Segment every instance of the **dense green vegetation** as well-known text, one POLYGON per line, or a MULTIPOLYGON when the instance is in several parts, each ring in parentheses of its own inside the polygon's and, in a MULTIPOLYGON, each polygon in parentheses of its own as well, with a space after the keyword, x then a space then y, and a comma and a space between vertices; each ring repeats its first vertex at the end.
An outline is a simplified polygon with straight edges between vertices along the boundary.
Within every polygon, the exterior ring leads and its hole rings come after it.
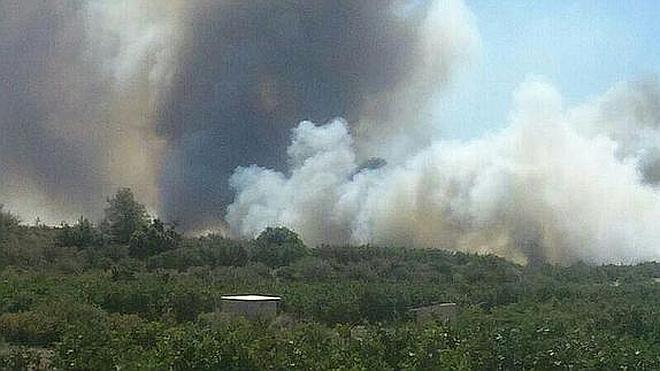
POLYGON ((478 370, 489 369, 602 369, 660 370, 660 284, 653 279, 660 276, 660 263, 648 263, 631 266, 592 266, 580 263, 567 267, 548 265, 520 266, 493 256, 479 256, 445 251, 370 246, 352 247, 334 246, 306 247, 295 233, 283 228, 269 228, 253 241, 233 241, 215 235, 193 238, 180 236, 171 226, 149 218, 127 189, 110 199, 105 221, 97 226, 82 218, 74 225, 55 227, 21 225, 16 217, 0 209, 0 369, 42 368, 47 369, 237 369, 351 369, 359 370, 444 369, 478 370), (238 293, 276 294, 284 298, 281 315, 270 323, 228 318, 220 312, 220 296, 238 293), (460 311, 454 322, 417 324, 408 312, 411 308, 442 301, 457 302, 460 311))

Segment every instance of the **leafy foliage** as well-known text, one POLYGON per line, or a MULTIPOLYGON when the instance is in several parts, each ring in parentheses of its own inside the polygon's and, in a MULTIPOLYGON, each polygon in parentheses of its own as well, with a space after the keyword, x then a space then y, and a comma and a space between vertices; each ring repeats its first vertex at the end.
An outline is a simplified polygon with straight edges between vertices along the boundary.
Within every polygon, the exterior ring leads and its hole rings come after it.
POLYGON ((11 233, 16 230, 19 224, 19 220, 16 216, 11 213, 4 210, 4 206, 0 203, 0 242, 6 241, 11 233))
POLYGON ((308 249, 293 231, 271 227, 253 241, 236 241, 213 235, 191 239, 177 235, 173 228, 157 220, 148 222, 135 231, 128 243, 92 242, 98 229, 83 219, 69 228, 67 239, 63 239, 63 229, 12 224, 11 238, 0 244, 0 369, 269 369, 284 370, 333 369, 390 370, 413 369, 512 369, 660 369, 660 285, 660 264, 652 262, 631 266, 595 266, 579 263, 566 267, 545 264, 522 266, 494 257, 435 250, 366 246, 324 246, 308 249), (220 296, 232 293, 260 293, 281 295, 284 299, 280 317, 271 322, 250 322, 225 316, 220 310, 220 296), (409 309, 439 302, 456 302, 459 312, 454 321, 417 323, 409 309))
POLYGON ((182 271, 190 267, 205 266, 215 267, 220 266, 242 266, 247 264, 249 258, 248 253, 248 243, 230 240, 216 235, 209 235, 195 239, 184 241, 182 248, 173 250, 159 254, 147 260, 147 267, 152 270, 157 268, 174 269, 182 271))
POLYGON ((145 206, 136 201, 133 192, 128 188, 122 188, 112 197, 107 200, 109 205, 105 210, 105 216, 104 225, 111 237, 113 242, 120 243, 128 243, 135 232, 140 230, 148 225, 149 220, 145 206))
POLYGON ((284 227, 275 227, 277 228, 268 227, 256 238, 252 254, 254 260, 265 264, 271 267, 279 267, 288 265, 301 258, 308 255, 309 251, 296 233, 284 227))
POLYGON ((72 226, 68 224, 63 223, 57 237, 57 243, 61 246, 68 246, 81 248, 98 245, 104 245, 103 237, 99 230, 87 219, 82 216, 78 220, 76 224, 72 226))
POLYGON ((129 241, 129 252, 131 256, 142 258, 150 256, 167 251, 171 250, 177 247, 180 241, 181 237, 175 230, 174 225, 167 225, 158 219, 154 219, 151 223, 142 226, 134 232, 129 241))

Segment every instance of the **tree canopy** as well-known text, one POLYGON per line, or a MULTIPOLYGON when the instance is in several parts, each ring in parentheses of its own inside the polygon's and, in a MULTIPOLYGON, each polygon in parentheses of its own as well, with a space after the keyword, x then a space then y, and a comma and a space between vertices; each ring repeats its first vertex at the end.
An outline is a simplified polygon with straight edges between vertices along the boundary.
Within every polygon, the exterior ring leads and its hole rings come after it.
POLYGON ((300 238, 296 233, 285 227, 267 227, 255 240, 255 245, 253 251, 254 260, 265 264, 271 267, 278 267, 288 265, 297 260, 307 255, 309 251, 300 238))
POLYGON ((130 188, 122 188, 112 197, 107 200, 108 206, 105 210, 105 217, 104 224, 110 235, 113 242, 120 243, 128 243, 135 232, 143 228, 149 224, 149 218, 145 206, 136 201, 133 193, 130 188))
POLYGON ((19 223, 19 219, 11 213, 4 210, 4 205, 0 204, 0 242, 4 240, 8 237, 9 233, 17 227, 19 223))

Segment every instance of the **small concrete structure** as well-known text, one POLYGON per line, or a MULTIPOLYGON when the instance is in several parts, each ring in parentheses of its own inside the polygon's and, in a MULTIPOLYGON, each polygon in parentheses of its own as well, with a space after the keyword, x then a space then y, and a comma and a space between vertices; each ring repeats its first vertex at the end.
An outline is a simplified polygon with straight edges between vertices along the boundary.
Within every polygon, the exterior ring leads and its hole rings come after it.
POLYGON ((236 316, 241 316, 251 320, 264 319, 272 319, 277 316, 278 306, 281 301, 281 297, 273 296, 249 295, 237 295, 233 296, 221 296, 222 312, 225 313, 236 316))
POLYGON ((433 321, 450 322, 455 319, 457 311, 457 307, 456 303, 440 303, 413 309, 409 311, 414 315, 417 324, 421 324, 433 321))

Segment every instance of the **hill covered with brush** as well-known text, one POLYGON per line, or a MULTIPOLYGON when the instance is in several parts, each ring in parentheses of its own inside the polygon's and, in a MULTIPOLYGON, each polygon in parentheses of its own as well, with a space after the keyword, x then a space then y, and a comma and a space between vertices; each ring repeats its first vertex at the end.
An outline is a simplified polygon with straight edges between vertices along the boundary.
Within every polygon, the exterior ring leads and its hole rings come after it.
POLYGON ((179 235, 171 225, 150 218, 126 190, 110 199, 105 221, 96 225, 82 218, 76 224, 57 227, 23 225, 10 213, 0 212, 0 369, 282 369, 361 369, 365 370, 432 369, 660 369, 660 263, 650 262, 632 266, 615 265, 595 266, 579 263, 567 267, 539 263, 523 267, 491 255, 473 255, 441 250, 372 246, 305 246, 295 233, 285 228, 268 228, 253 240, 232 240, 214 235, 193 238, 179 235), (279 316, 272 322, 255 322, 227 317, 221 311, 220 296, 241 293, 273 294, 283 298, 279 316), (409 309, 440 302, 456 302, 458 311, 455 321, 416 323, 409 309))

